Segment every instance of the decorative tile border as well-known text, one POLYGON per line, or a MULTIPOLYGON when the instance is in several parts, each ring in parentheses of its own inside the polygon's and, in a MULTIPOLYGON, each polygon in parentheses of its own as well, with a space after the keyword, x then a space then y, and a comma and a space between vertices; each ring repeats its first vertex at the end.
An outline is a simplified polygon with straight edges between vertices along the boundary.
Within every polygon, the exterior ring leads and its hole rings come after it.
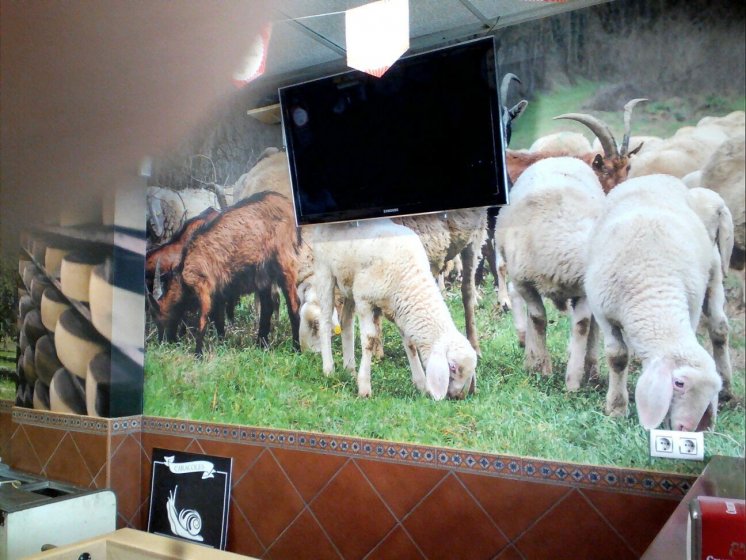
POLYGON ((690 489, 697 477, 680 474, 555 462, 535 458, 509 456, 405 443, 401 443, 301 431, 295 431, 155 417, 137 416, 108 419, 32 410, 13 406, 12 401, 0 401, 0 413, 10 412, 15 423, 69 431, 84 432, 111 436, 146 433, 292 449, 357 458, 366 458, 396 463, 413 465, 577 487, 635 493, 678 499, 690 489))
POLYGON ((136 416, 110 419, 47 411, 43 411, 11 406, 12 418, 14 423, 69 431, 82 432, 105 435, 115 435, 141 432, 141 416, 136 416))
POLYGON ((360 458, 369 458, 398 463, 449 469, 461 472, 474 473, 569 486, 634 493, 679 499, 687 492, 697 476, 670 473, 554 462, 535 458, 509 456, 412 444, 407 444, 318 433, 171 419, 145 416, 142 420, 142 431, 146 433, 222 441, 240 444, 254 444, 360 458))

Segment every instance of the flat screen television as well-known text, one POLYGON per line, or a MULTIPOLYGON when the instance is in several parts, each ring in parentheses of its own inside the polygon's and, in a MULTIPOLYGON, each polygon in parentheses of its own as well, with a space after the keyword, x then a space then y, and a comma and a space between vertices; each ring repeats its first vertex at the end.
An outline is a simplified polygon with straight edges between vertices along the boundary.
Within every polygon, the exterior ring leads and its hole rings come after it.
POLYGON ((279 88, 284 139, 288 155, 296 218, 299 225, 367 219, 501 205, 507 202, 507 182, 494 38, 487 37, 399 59, 380 79, 356 70, 279 88))

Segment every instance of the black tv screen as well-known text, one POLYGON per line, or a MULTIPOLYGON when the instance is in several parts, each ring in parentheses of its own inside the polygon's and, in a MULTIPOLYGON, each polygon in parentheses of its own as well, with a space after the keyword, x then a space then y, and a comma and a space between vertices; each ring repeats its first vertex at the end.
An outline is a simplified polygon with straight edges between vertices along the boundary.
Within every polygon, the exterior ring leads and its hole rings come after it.
POLYGON ((507 183, 494 40, 490 37, 399 59, 380 79, 356 70, 281 88, 279 94, 297 221, 299 225, 444 211, 474 207, 494 206, 506 203, 507 183))

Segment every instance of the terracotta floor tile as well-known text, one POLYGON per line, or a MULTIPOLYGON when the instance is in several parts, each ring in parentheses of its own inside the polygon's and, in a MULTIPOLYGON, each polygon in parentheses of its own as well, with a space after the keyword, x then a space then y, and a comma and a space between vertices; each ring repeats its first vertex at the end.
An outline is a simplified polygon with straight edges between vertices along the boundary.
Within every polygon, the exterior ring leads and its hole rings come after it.
POLYGON ((99 472, 108 459, 107 454, 107 437, 103 434, 94 434, 79 432, 69 432, 88 468, 91 474, 95 477, 99 472))
POLYGON ((417 466, 404 465, 375 460, 359 459, 355 461, 400 520, 430 491, 446 476, 447 471, 439 469, 417 466))
POLYGON ((425 558, 411 539, 400 526, 393 530, 364 560, 425 560, 425 558))
POLYGON ((346 560, 360 559, 376 546, 380 541, 394 526, 396 521, 360 470, 353 462, 348 462, 310 505, 317 518, 346 560))
POLYGON ((616 492, 609 492, 585 489, 581 491, 622 536, 638 555, 642 555, 673 512, 680 501, 674 500, 641 496, 616 492))
POLYGON ((630 560, 638 557, 625 545, 622 540, 592 508, 578 491, 574 490, 536 524, 527 531, 514 545, 525 557, 534 560, 596 560, 600 558, 619 560, 630 560))
POLYGON ((233 486, 233 495, 237 505, 251 524, 263 545, 267 548, 303 509, 303 500, 288 479, 270 452, 264 451, 244 477, 233 486))
POLYGON ((563 497, 571 491, 569 487, 490 476, 474 474, 458 473, 457 475, 484 508, 494 521, 511 541, 517 537, 563 497))
POLYGON ((43 466, 47 463, 54 452, 62 440, 68 432, 64 430, 45 428, 29 425, 23 425, 30 442, 43 466))
POLYGON ((120 445, 116 452, 111 458, 110 472, 111 472, 110 484, 117 496, 117 504, 118 512, 127 519, 131 518, 135 513, 141 502, 141 449, 135 438, 129 437, 120 445))
POLYGON ((326 483, 331 479, 347 460, 345 457, 309 452, 280 449, 273 449, 272 452, 279 463, 306 502, 310 502, 326 483))
POLYGON ((491 558, 498 554, 507 543, 505 538, 489 517, 473 499, 455 476, 449 474, 444 481, 403 521, 403 525, 429 560, 458 558, 464 560, 491 558))
POLYGON ((268 551, 266 557, 270 560, 338 560, 342 558, 311 513, 305 510, 277 540, 268 551))
POLYGON ((46 476, 53 480, 63 481, 77 486, 88 487, 94 479, 85 463, 70 435, 66 434, 61 441, 47 463, 45 470, 46 476))
POLYGON ((227 539, 227 550, 236 553, 259 558, 264 555, 265 549, 262 545, 248 522, 241 513, 236 505, 232 499, 228 522, 229 523, 227 539))
POLYGON ((42 474, 42 464, 39 459, 26 434, 25 427, 21 425, 15 432, 11 439, 11 443, 10 466, 14 469, 35 474, 42 474))

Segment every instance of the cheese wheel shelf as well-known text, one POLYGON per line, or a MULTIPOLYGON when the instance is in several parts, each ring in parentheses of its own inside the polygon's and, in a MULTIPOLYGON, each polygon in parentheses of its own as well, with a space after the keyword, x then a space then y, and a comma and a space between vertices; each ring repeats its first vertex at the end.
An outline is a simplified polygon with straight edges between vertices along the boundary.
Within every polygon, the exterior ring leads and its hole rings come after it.
MULTIPOLYGON (((113 416, 125 416, 142 414, 144 351, 144 316, 145 312, 144 275, 145 233, 112 226, 40 226, 29 229, 21 241, 22 248, 21 259, 31 261, 27 266, 35 266, 34 274, 24 275, 24 285, 28 279, 41 275, 70 305, 75 312, 110 346, 111 387, 106 387, 109 413, 100 415, 113 416), (68 262, 78 263, 74 257, 78 254, 100 255, 101 260, 111 265, 106 270, 112 274, 108 284, 99 276, 96 286, 109 288, 105 305, 98 304, 99 313, 94 317, 89 303, 70 296, 71 291, 68 284, 68 294, 63 289, 63 279, 59 267, 56 274, 45 267, 45 247, 50 248, 70 249, 70 255, 66 255, 62 261, 63 266, 68 262), (142 298, 142 311, 131 303, 142 298), (117 271, 128 280, 123 281, 112 273, 117 271), (106 329, 97 328, 96 323, 101 327, 105 323, 106 329), (102 324, 102 309, 106 311, 102 324), (142 282, 137 282, 139 276, 143 276, 142 282)), ((27 290, 31 293, 31 285, 26 285, 27 290)))
MULTIPOLYGON (((142 367, 144 364, 144 349, 120 345, 115 341, 110 340, 112 345, 138 365, 142 367)), ((92 318, 89 304, 77 300, 66 296, 62 295, 84 319, 93 325, 92 318)), ((60 281, 56 278, 48 273, 42 264, 37 261, 31 253, 25 252, 31 257, 31 261, 59 292, 62 293, 62 287, 60 281)), ((30 289, 29 285, 26 289, 30 289)), ((103 336, 105 334, 99 333, 103 336)))

